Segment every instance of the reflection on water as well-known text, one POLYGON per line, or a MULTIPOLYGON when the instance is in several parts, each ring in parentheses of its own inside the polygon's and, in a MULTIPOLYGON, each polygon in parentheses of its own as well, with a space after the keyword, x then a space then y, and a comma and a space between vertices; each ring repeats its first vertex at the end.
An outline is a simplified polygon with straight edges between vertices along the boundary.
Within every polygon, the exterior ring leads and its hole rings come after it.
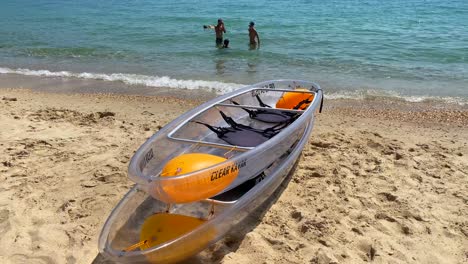
POLYGON ((255 62, 247 62, 247 72, 250 74, 255 74, 257 71, 257 63, 255 62))
POLYGON ((226 67, 225 68, 225 64, 226 60, 224 59, 216 59, 215 62, 216 74, 219 75, 224 75, 226 67))
POLYGON ((257 47, 257 44, 249 44, 249 50, 255 50, 260 48, 259 44, 257 47))

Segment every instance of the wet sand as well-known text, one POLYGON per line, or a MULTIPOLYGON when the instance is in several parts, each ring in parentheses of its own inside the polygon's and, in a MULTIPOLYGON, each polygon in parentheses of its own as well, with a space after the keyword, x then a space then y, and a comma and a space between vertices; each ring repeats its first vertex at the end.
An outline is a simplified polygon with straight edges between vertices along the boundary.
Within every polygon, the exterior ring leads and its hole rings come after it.
MULTIPOLYGON (((468 112, 467 106, 443 105, 436 103, 412 103, 376 100, 326 100, 323 113, 318 115, 312 135, 304 150, 296 170, 281 196, 257 218, 248 219, 246 231, 232 234, 206 250, 196 260, 201 263, 463 263, 468 261, 468 112)), ((64 94, 37 92, 21 89, 0 89, 0 168, 2 179, 0 186, 0 263, 92 263, 98 253, 97 242, 100 230, 112 209, 133 184, 126 176, 128 163, 135 150, 150 136, 162 126, 203 101, 205 96, 192 101, 176 95, 138 96, 119 94, 64 94)))

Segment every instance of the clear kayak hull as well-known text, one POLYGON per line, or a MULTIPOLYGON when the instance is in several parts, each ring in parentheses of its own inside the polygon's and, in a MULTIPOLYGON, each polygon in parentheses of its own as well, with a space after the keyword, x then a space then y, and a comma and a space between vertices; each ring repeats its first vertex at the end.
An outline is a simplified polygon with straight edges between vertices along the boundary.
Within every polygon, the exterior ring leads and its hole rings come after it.
MULTIPOLYGON (((114 210, 104 226, 99 241, 100 252, 106 257, 118 263, 173 263, 187 258, 196 254, 221 238, 231 229, 258 208, 261 204, 265 202, 284 180, 295 164, 307 139, 303 137, 289 153, 266 171, 263 179, 237 200, 223 204, 215 204, 215 214, 203 224, 178 238, 150 249, 127 252, 123 251, 126 247, 139 242, 139 233, 145 219, 158 212, 164 212, 167 208, 166 204, 154 199, 136 186, 131 189, 114 210)), ((205 217, 210 210, 213 201, 205 200, 198 202, 185 204, 169 209, 174 213, 205 217)), ((308 130, 313 127, 310 123, 308 130)))
MULTIPOLYGON (((203 186, 203 192, 209 193, 226 191, 257 175, 278 158, 298 140, 304 136, 306 124, 312 119, 322 100, 322 90, 317 84, 303 81, 281 80, 265 82, 245 87, 234 92, 218 97, 184 114, 164 127, 144 143, 137 151, 130 161, 128 177, 156 199, 169 203, 191 202, 186 200, 181 201, 177 195, 168 193, 167 189, 176 189, 180 186, 185 185, 196 189, 197 183, 201 182, 212 181, 213 192, 206 192, 208 186, 203 186), (204 169, 174 177, 159 177, 165 166, 170 160, 182 154, 195 152, 206 153, 214 155, 229 157, 226 161, 204 169), (306 109, 282 109, 274 107, 289 93, 305 94, 309 95, 311 100, 306 109), (283 127, 264 122, 252 117, 247 110, 256 112, 260 116, 278 114, 293 116, 292 121, 283 127), (232 183, 222 188, 218 186, 211 176, 216 175, 228 168, 232 168, 232 163, 239 169, 238 174, 232 183), (222 136, 201 124, 231 130, 222 136), (238 123, 242 128, 231 129, 223 115, 238 123), (259 136, 267 138, 264 142, 260 141, 255 145, 251 147, 249 140, 259 136), (227 143, 233 139, 237 144, 227 143), (242 129, 247 126, 252 129, 242 129)), ((207 197, 197 197, 192 200, 202 199, 207 197)), ((302 108, 303 104, 299 103, 302 108)))
POLYGON ((314 114, 322 99, 321 87, 313 83, 287 80, 260 83, 210 101, 174 120, 151 138, 134 154, 129 169, 129 177, 137 183, 117 205, 105 223, 99 239, 99 249, 103 256, 118 263, 170 263, 180 261, 196 254, 221 238, 231 229, 265 202, 281 184, 292 169, 309 137, 314 123, 314 114), (307 107, 301 110, 293 109, 280 112, 285 117, 294 116, 293 121, 284 126, 269 139, 254 147, 245 147, 233 146, 224 142, 208 129, 188 121, 210 122, 211 125, 221 126, 227 120, 219 117, 220 109, 238 123, 262 132, 272 127, 264 121, 252 121, 252 114, 243 108, 247 107, 256 114, 278 112, 274 105, 287 91, 305 87, 310 95, 307 107), (179 203, 165 191, 167 186, 172 186, 171 179, 159 176, 164 164, 179 154, 201 152, 227 156, 227 161, 208 168, 174 177, 179 181, 187 180, 189 185, 205 177, 220 177, 227 171, 237 170, 235 179, 222 189, 214 191, 217 195, 179 203), (147 235, 149 219, 176 223, 180 227, 185 226, 184 230, 170 229, 168 224, 162 224, 158 233, 147 235), (224 164, 231 164, 227 170, 224 164), (271 112, 265 105, 274 109, 271 112), (161 241, 161 236, 167 237, 161 241))

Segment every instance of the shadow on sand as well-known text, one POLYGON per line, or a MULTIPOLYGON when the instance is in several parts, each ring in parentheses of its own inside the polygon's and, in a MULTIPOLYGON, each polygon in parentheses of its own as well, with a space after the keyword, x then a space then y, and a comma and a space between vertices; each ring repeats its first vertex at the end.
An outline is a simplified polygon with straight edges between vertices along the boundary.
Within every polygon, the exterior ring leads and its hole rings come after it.
MULTIPOLYGON (((297 158, 295 163, 290 171, 283 181, 267 200, 260 205, 255 211, 246 217, 227 233, 222 239, 196 255, 177 264, 197 264, 220 263, 223 257, 229 253, 237 251, 246 234, 252 231, 257 226, 260 224, 264 216, 271 206, 276 203, 276 202, 288 185, 296 170, 299 161, 302 155, 297 158)), ((92 264, 115 264, 116 262, 107 259, 99 253, 93 261, 92 264)))

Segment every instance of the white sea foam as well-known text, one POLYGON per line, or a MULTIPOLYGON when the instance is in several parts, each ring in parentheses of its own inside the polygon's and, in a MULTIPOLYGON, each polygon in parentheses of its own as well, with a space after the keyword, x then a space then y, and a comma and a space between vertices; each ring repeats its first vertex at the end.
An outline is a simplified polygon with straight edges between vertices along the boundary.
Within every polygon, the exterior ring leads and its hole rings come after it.
POLYGON ((392 98, 414 103, 432 101, 436 101, 444 103, 456 104, 461 105, 468 105, 468 99, 459 97, 450 97, 428 96, 416 96, 402 95, 397 92, 393 91, 373 90, 358 90, 354 91, 341 91, 329 93, 325 93, 325 98, 330 99, 347 99, 362 100, 376 98, 392 98))
POLYGON ((0 67, 0 74, 17 74, 30 76, 51 77, 77 78, 82 79, 122 82, 131 85, 142 85, 152 87, 163 87, 181 89, 200 89, 217 92, 221 94, 232 91, 244 86, 243 84, 227 83, 214 81, 192 80, 179 80, 164 76, 152 76, 135 74, 115 73, 110 74, 98 73, 89 73, 85 72, 81 73, 77 73, 66 71, 57 71, 57 72, 46 70, 14 69, 0 67))
MULTIPOLYGON (((66 71, 32 70, 28 69, 13 69, 0 67, 0 74, 17 74, 30 76, 51 77, 76 78, 81 79, 109 81, 112 82, 122 82, 129 85, 142 85, 150 87, 164 87, 178 89, 200 89, 214 92, 221 94, 233 91, 244 86, 243 84, 218 82, 216 81, 192 80, 179 80, 164 76, 161 77, 135 74, 115 73, 110 74, 98 73, 77 73, 66 71)), ((335 92, 326 92, 324 96, 328 99, 352 99, 361 100, 380 97, 385 98, 394 98, 410 102, 437 101, 462 105, 468 105, 468 99, 456 97, 417 96, 404 96, 394 91, 390 91, 366 89, 362 90, 349 91, 343 90, 335 92)))

